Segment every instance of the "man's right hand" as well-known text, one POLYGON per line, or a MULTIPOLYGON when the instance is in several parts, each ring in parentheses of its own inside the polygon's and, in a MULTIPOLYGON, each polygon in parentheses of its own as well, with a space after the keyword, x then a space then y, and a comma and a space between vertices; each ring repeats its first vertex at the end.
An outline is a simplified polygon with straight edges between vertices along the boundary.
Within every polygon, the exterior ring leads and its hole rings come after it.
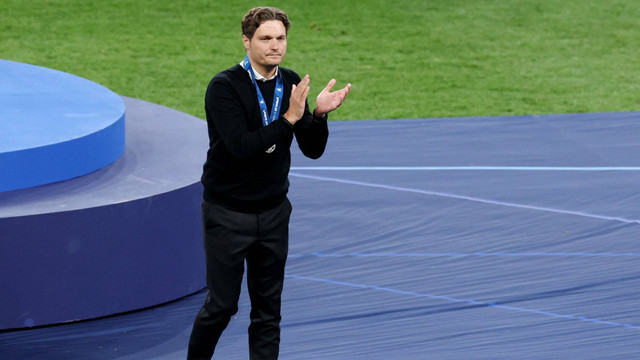
POLYGON ((310 81, 308 73, 297 85, 293 84, 292 88, 289 106, 287 112, 283 115, 289 123, 294 124, 301 119, 303 115, 305 110, 307 97, 310 90, 309 85, 310 81))

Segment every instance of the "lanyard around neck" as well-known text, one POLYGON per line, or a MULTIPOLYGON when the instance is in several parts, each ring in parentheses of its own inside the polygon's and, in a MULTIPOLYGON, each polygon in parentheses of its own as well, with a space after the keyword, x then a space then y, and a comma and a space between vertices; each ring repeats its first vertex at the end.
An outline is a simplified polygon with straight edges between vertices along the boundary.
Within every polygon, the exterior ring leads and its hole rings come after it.
POLYGON ((279 118, 280 111, 283 95, 283 86, 281 76, 279 73, 276 77, 276 83, 272 106, 271 116, 269 117, 265 101, 256 81, 255 75, 251 66, 248 55, 247 54, 242 64, 244 69, 248 72, 255 87, 261 112, 263 124, 265 126, 269 125, 270 123, 279 118))

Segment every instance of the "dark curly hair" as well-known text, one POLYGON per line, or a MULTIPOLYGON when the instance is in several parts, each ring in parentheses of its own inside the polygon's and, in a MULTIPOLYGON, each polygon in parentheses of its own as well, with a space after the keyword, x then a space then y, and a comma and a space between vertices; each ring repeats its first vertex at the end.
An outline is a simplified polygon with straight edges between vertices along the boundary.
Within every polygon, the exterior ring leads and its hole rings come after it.
POLYGON ((290 22, 286 13, 278 8, 272 7, 257 7, 250 10, 244 17, 242 21, 242 34, 251 40, 257 28, 263 23, 267 21, 274 20, 281 21, 284 26, 287 33, 290 27, 290 22))

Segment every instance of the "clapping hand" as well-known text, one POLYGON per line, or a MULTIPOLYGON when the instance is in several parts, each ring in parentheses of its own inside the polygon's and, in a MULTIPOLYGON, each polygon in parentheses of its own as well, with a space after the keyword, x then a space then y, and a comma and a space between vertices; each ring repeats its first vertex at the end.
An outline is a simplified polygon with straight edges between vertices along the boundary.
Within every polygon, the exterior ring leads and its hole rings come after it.
MULTIPOLYGON (((316 98, 316 107, 314 112, 317 117, 323 117, 328 113, 338 108, 343 103, 349 92, 351 87, 350 83, 343 89, 331 92, 336 83, 336 79, 332 79, 316 98)), ((284 115, 289 123, 294 124, 302 117, 305 107, 307 97, 310 89, 309 87, 310 81, 308 74, 298 84, 292 86, 292 90, 289 109, 284 115)))
POLYGON ((319 117, 323 117, 324 115, 336 109, 343 103, 347 96, 351 87, 351 83, 347 84, 345 88, 331 92, 331 89, 336 85, 336 80, 332 78, 327 85, 320 93, 317 97, 316 102, 315 115, 319 117))

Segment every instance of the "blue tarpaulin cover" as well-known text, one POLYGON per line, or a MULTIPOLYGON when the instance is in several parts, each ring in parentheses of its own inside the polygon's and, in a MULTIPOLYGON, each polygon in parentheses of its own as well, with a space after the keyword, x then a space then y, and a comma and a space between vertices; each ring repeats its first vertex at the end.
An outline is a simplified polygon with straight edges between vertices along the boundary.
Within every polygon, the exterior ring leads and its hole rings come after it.
MULTIPOLYGON (((324 158, 313 162, 294 152, 290 197, 294 206, 283 308, 281 359, 640 359, 640 166, 640 113, 592 114, 336 122, 330 124, 330 141, 324 158)), ((74 358, 115 359, 183 359, 192 321, 205 295, 200 293, 173 304, 132 314, 90 322, 16 333, 0 334, 0 352, 25 355, 42 345, 50 355, 77 354, 74 358), (84 351, 77 343, 89 344, 84 351)), ((244 291, 239 311, 220 341, 214 359, 247 359, 248 297, 244 291)))

